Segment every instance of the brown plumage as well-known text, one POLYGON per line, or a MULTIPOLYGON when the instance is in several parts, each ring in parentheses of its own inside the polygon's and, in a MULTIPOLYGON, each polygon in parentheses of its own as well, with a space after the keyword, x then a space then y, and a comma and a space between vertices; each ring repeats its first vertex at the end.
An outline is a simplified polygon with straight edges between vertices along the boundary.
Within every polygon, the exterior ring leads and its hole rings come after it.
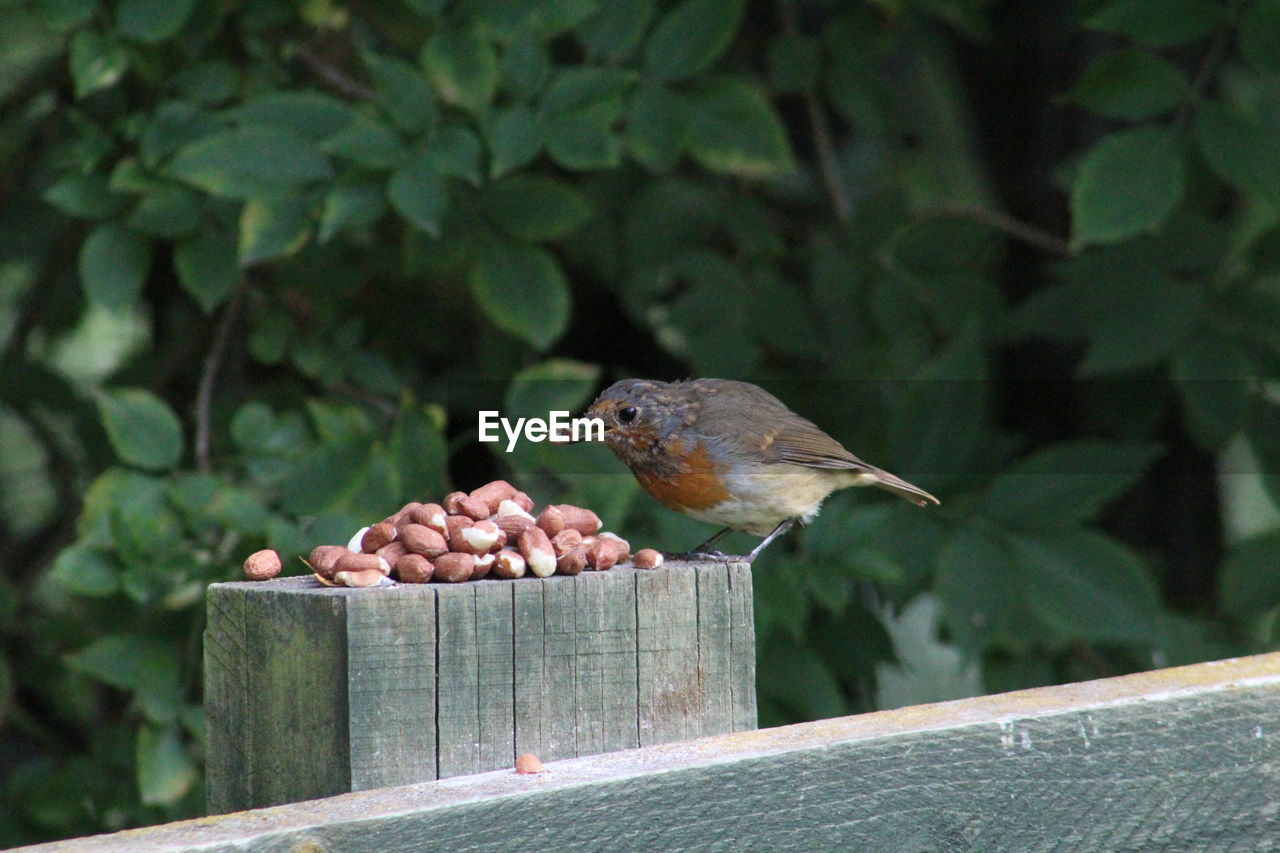
POLYGON ((875 485, 922 506, 940 503, 933 495, 882 469, 864 462, 811 422, 789 410, 781 401, 756 385, 732 380, 701 379, 671 383, 626 379, 605 390, 588 410, 588 415, 605 420, 607 444, 633 472, 643 487, 664 505, 700 519, 724 525, 726 530, 735 529, 766 537, 752 557, 796 520, 809 521, 830 492, 844 487, 875 485))

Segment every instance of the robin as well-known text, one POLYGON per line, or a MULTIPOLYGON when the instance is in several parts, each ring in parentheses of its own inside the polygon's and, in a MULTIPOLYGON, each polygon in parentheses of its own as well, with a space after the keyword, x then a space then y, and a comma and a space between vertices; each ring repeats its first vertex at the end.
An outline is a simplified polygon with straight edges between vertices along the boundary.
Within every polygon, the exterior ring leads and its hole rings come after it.
POLYGON ((936 497, 888 472, 860 460, 814 424, 789 410, 781 401, 763 389, 745 382, 719 379, 699 379, 672 383, 628 378, 609 387, 588 407, 587 416, 603 419, 605 444, 629 467, 641 485, 663 505, 700 520, 725 526, 689 556, 724 558, 705 550, 733 529, 764 538, 746 558, 751 560, 798 521, 806 524, 818 513, 821 503, 831 492, 850 486, 877 486, 922 506, 940 503, 936 497))

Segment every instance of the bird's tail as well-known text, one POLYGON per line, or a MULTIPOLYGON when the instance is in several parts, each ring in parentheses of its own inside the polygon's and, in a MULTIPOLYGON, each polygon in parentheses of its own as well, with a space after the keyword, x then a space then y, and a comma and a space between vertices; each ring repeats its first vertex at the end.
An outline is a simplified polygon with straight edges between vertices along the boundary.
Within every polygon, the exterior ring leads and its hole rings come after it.
POLYGON ((931 494, 884 470, 868 465, 866 470, 860 471, 857 485, 871 485, 891 492, 922 507, 931 503, 936 505, 941 504, 939 500, 931 494))

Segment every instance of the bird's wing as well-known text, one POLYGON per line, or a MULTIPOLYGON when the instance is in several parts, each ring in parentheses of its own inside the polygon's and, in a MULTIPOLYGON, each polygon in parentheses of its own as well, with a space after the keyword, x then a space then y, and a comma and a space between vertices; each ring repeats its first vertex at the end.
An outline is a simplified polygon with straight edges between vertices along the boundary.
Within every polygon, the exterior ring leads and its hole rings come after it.
MULTIPOLYGON (((867 475, 859 484, 876 486, 895 493, 916 504, 939 503, 936 497, 890 473, 861 460, 810 421, 792 412, 774 396, 755 386, 744 383, 732 383, 738 392, 738 401, 731 407, 723 407, 721 395, 707 392, 705 384, 700 402, 703 412, 702 424, 707 422, 705 415, 712 411, 718 416, 710 420, 722 422, 731 417, 735 427, 730 434, 709 436, 744 454, 757 454, 764 463, 785 463, 820 469, 856 471, 867 475), (737 405, 744 401, 749 405, 737 405)), ((729 384, 727 380, 699 380, 700 384, 714 382, 722 389, 729 384)))
POLYGON ((794 415, 771 436, 771 440, 764 449, 766 461, 788 463, 817 468, 836 469, 872 470, 871 466, 854 456, 837 441, 809 421, 794 415))
POLYGON ((787 463, 819 468, 872 470, 872 466, 861 461, 813 423, 791 411, 773 395, 755 385, 736 381, 701 379, 690 383, 697 389, 700 408, 700 425, 711 423, 732 423, 735 427, 724 435, 712 436, 728 444, 741 453, 756 454, 766 463, 787 463), (726 400, 729 391, 733 396, 726 400))

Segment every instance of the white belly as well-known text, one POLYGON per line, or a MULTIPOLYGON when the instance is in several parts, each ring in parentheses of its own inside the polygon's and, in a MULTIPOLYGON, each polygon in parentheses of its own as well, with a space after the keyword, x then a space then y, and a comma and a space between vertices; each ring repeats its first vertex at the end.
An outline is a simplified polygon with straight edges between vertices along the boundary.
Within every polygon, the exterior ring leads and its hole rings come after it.
POLYGON ((757 471, 750 477, 730 475, 727 488, 735 497, 710 507, 686 512, 694 518, 744 531, 756 536, 766 536, 783 521, 797 517, 805 524, 816 515, 824 498, 833 491, 847 486, 863 484, 859 475, 852 471, 819 470, 784 464, 768 465, 766 474, 757 471))

